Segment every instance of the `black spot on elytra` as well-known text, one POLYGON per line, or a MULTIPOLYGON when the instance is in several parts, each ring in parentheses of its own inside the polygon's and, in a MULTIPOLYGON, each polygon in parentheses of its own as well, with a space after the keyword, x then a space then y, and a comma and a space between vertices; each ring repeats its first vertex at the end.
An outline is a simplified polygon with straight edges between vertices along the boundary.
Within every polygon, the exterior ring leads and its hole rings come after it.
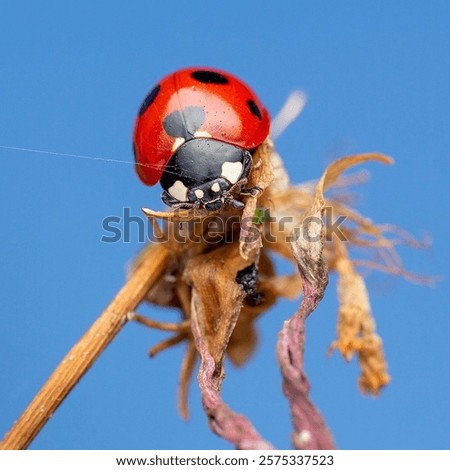
POLYGON ((139 110, 138 115, 141 116, 155 100, 161 88, 159 84, 157 84, 147 95, 144 100, 139 110))
POLYGON ((196 70, 191 74, 194 79, 200 82, 208 84, 219 84, 223 85, 229 83, 229 80, 223 75, 219 73, 211 71, 205 70, 196 70))
POLYGON ((138 163, 137 152, 135 144, 133 142, 133 152, 134 158, 136 163, 138 163))
POLYGON ((201 107, 189 106, 180 111, 175 111, 168 115, 163 121, 163 126, 167 134, 175 138, 180 137, 184 138, 186 141, 191 139, 194 137, 194 133, 202 126, 205 120, 205 110, 201 107))
POLYGON ((252 114, 255 115, 260 121, 262 118, 262 114, 259 108, 256 104, 252 99, 248 99, 250 100, 247 100, 247 104, 252 114))

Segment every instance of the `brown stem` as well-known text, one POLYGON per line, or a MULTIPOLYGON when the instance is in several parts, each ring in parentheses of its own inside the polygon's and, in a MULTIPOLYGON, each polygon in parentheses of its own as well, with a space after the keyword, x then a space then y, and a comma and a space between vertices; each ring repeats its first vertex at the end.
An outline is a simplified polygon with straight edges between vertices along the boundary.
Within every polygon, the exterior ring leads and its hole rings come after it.
POLYGON ((180 372, 179 380, 180 386, 179 385, 178 407, 180 414, 184 420, 189 420, 188 397, 188 389, 191 381, 195 366, 197 357, 197 352, 196 347, 194 341, 189 341, 187 348, 182 364, 180 372))
POLYGON ((154 357, 161 352, 167 349, 180 343, 184 340, 186 339, 187 335, 186 333, 181 333, 160 342, 154 346, 149 350, 149 355, 152 359, 154 357))
POLYGON ((67 354, 21 416, 16 422, 0 443, 0 449, 18 450, 27 448, 58 407, 121 329, 126 322, 128 313, 134 310, 163 271, 170 255, 169 251, 161 245, 155 245, 152 249, 148 250, 133 273, 114 299, 84 335, 67 354))
POLYGON ((129 314, 129 320, 133 320, 147 327, 164 331, 178 332, 181 331, 188 331, 190 326, 189 320, 184 321, 177 323, 162 322, 151 319, 142 315, 135 313, 129 314))

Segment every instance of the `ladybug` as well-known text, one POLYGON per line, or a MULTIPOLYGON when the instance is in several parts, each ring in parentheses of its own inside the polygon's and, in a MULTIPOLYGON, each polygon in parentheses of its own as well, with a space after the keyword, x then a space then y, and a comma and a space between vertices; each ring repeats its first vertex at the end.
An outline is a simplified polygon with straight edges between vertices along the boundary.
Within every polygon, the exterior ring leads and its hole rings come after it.
POLYGON ((165 77, 151 89, 140 107, 134 128, 133 143, 137 173, 143 183, 150 186, 160 182, 163 191, 161 197, 163 202, 174 209, 205 209, 209 211, 216 211, 229 204, 238 209, 245 205, 236 197, 246 194, 256 195, 260 188, 244 188, 252 165, 252 154, 269 135, 270 119, 268 112, 252 90, 238 78, 224 71, 203 67, 196 67, 179 70, 165 77))

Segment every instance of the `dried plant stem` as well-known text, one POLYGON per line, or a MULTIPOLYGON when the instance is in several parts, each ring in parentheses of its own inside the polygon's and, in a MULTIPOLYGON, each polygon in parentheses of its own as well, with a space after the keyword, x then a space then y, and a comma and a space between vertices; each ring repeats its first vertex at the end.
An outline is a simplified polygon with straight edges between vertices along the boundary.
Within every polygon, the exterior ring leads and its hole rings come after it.
POLYGON ((321 414, 309 398, 310 385, 303 369, 303 359, 305 336, 305 320, 316 307, 323 295, 322 287, 312 285, 304 276, 304 298, 298 311, 290 320, 286 321, 279 336, 277 351, 283 377, 283 391, 289 401, 294 429, 292 440, 295 448, 300 450, 309 449, 334 449, 335 445, 331 434, 325 423, 321 414))
MULTIPOLYGON (((322 258, 323 242, 323 225, 322 223, 315 234, 316 238, 320 233, 320 241, 314 243, 309 241, 308 235, 304 232, 293 245, 293 250, 302 279, 303 297, 300 307, 294 316, 285 322, 279 337, 277 347, 277 354, 283 377, 283 390, 289 402, 294 430, 292 437, 293 443, 296 449, 331 449, 335 448, 332 436, 318 410, 311 401, 309 397, 310 385, 303 368, 303 359, 305 336, 305 320, 315 309, 323 297, 328 280, 328 274, 322 258)), ((315 220, 321 220, 321 208, 318 207, 310 213, 315 216, 315 220)), ((308 234, 312 236, 312 231, 308 229, 308 234)))
POLYGON ((119 332, 128 319, 128 313, 134 310, 164 270, 171 253, 161 245, 154 245, 146 254, 118 294, 85 334, 75 345, 64 358, 21 416, 6 435, 0 445, 0 449, 18 450, 27 448, 58 407, 103 351, 119 332))
MULTIPOLYGON (((254 450, 273 449, 272 445, 261 437, 248 419, 244 416, 238 414, 229 408, 223 400, 220 392, 223 375, 217 373, 217 364, 210 352, 204 336, 202 335, 197 316, 197 308, 192 308, 192 331, 200 357, 200 367, 198 378, 202 396, 203 407, 208 417, 210 428, 218 435, 235 445, 236 449, 243 450, 254 450)), ((194 295, 193 303, 195 306, 196 302, 194 295)))
POLYGON ((305 336, 305 320, 315 309, 323 297, 328 280, 327 268, 323 258, 325 231, 323 217, 326 201, 323 193, 335 183, 343 171, 355 165, 372 160, 388 164, 393 160, 381 154, 360 154, 342 158, 332 163, 325 171, 315 188, 315 195, 312 205, 297 228, 296 236, 291 244, 292 251, 302 279, 303 298, 300 307, 293 317, 284 323, 283 328, 279 335, 277 346, 277 354, 283 377, 283 390, 289 401, 294 428, 293 443, 296 449, 333 449, 335 446, 333 438, 320 413, 314 406, 309 397, 310 386, 303 368, 303 359, 305 336))
MULTIPOLYGON (((303 298, 299 309, 289 320, 285 322, 279 336, 277 347, 277 354, 283 378, 283 391, 289 402, 294 430, 292 440, 296 449, 334 449, 334 443, 322 417, 309 398, 310 385, 303 368, 303 359, 305 336, 305 320, 314 310, 321 301, 328 282, 328 273, 323 261, 324 235, 324 227, 322 218, 324 205, 323 188, 327 175, 326 171, 316 187, 316 196, 310 209, 299 228, 298 236, 291 246, 302 280, 303 298)), ((336 175, 332 173, 331 178, 336 175)))

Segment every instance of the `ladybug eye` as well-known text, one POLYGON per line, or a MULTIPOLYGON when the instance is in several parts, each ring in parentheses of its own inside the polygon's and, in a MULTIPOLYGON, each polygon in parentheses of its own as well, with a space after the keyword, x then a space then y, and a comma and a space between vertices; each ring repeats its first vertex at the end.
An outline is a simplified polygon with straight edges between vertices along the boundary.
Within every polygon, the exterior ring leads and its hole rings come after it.
POLYGON ((161 88, 159 84, 158 84, 148 93, 141 106, 139 110, 138 115, 141 116, 153 102, 156 98, 161 88))
POLYGON ((198 70, 193 72, 191 76, 196 80, 203 83, 210 84, 228 84, 229 80, 223 75, 219 73, 211 71, 205 70, 198 70))
POLYGON ((254 101, 250 99, 250 100, 247 101, 247 106, 248 104, 249 109, 253 115, 255 115, 260 121, 262 118, 262 114, 259 108, 254 101))

